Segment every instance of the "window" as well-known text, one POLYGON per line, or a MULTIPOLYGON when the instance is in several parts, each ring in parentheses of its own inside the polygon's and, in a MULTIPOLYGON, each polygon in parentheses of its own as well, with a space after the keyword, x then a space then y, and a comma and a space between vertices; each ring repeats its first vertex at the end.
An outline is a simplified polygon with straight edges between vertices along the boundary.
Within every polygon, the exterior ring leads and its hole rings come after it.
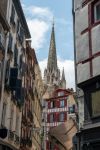
POLYGON ((55 102, 53 101, 51 101, 50 106, 50 108, 54 108, 55 106, 55 102))
POLYGON ((12 45, 13 39, 11 34, 10 32, 9 36, 8 49, 8 51, 11 51, 12 49, 12 45))
POLYGON ((100 89, 99 91, 93 92, 91 93, 92 105, 92 115, 93 117, 100 116, 100 89))
POLYGON ((18 52, 18 50, 15 44, 14 55, 14 66, 17 66, 18 52))
POLYGON ((64 107, 64 100, 61 100, 60 103, 60 107, 64 107))
POLYGON ((94 16, 95 22, 99 21, 100 19, 100 1, 98 1, 94 6, 94 16))
POLYGON ((64 120, 64 113, 60 113, 60 121, 63 122, 64 120))
POLYGON ((75 105, 73 103, 73 105, 69 107, 69 114, 74 113, 75 113, 75 105))
POLYGON ((5 122, 6 114, 6 104, 4 102, 3 106, 2 115, 2 119, 1 123, 4 127, 5 126, 5 122))
POLYGON ((50 114, 50 123, 53 123, 54 119, 54 114, 50 114))
POLYGON ((58 92, 58 96, 63 96, 64 94, 64 92, 62 91, 60 92, 58 92))
POLYGON ((5 77, 5 85, 8 85, 9 81, 9 77, 10 69, 10 60, 8 60, 6 64, 5 77))

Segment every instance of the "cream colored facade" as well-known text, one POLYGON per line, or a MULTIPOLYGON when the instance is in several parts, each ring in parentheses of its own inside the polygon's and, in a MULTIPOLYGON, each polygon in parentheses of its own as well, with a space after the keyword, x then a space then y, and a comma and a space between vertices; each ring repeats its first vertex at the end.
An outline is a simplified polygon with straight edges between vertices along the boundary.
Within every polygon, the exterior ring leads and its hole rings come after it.
MULTIPOLYGON (((12 68, 17 70, 18 72, 17 79, 21 81, 23 80, 21 72, 21 68, 19 66, 21 65, 20 58, 20 57, 24 55, 23 49, 25 48, 25 38, 31 37, 29 32, 28 29, 23 13, 20 2, 19 0, 17 2, 12 0, 1 0, 0 4, 3 9, 3 13, 5 14, 5 19, 7 22, 9 27, 9 31, 7 32, 6 30, 5 39, 4 50, 5 48, 3 63, 3 68, 2 72, 0 72, 2 79, 0 83, 1 85, 1 90, 0 109, 0 129, 4 128, 4 127, 8 130, 7 135, 7 136, 4 140, 0 138, 0 150, 1 150, 5 147, 6 149, 10 148, 13 150, 19 150, 20 144, 20 138, 21 126, 21 122, 22 110, 21 112, 22 105, 19 104, 18 99, 15 98, 15 96, 16 90, 11 90, 10 84, 11 70, 12 68), (26 30, 24 34, 23 32, 23 38, 21 39, 19 39, 22 34, 21 33, 20 34, 21 30, 26 30), (17 55, 15 51, 15 50, 15 46, 17 50, 17 55), (20 12, 20 16, 19 14, 18 12, 20 12), (16 64, 15 66, 15 62, 16 60, 16 64), (19 22, 19 27, 18 25, 19 22)), ((3 35, 0 30, 1 36, 2 38, 3 36, 1 35, 3 35)), ((2 63, 1 61, 0 64, 2 63)), ((0 69, 1 71, 1 67, 0 69)))
POLYGON ((41 74, 40 68, 38 63, 36 63, 35 66, 35 80, 34 95, 33 110, 34 121, 33 126, 33 139, 32 137, 33 141, 32 141, 33 143, 32 150, 41 150, 42 138, 41 140, 42 125, 41 127, 42 119, 42 100, 43 92, 44 88, 41 74))

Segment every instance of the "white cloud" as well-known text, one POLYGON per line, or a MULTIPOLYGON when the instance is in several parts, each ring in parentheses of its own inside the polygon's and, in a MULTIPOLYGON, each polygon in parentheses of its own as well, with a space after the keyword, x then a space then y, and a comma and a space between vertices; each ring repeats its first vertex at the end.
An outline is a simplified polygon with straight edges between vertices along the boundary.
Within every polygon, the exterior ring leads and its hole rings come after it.
MULTIPOLYGON (((64 66, 66 80, 67 84, 67 88, 74 88, 75 90, 75 78, 74 65, 74 61, 70 60, 62 60, 62 59, 58 57, 58 66, 61 71, 62 71, 62 70, 64 66)), ((41 69, 42 75, 43 77, 44 71, 44 70, 47 66, 47 59, 45 59, 39 62, 39 64, 41 69)))
POLYGON ((42 7, 32 6, 28 9, 31 15, 32 14, 33 16, 37 16, 38 18, 45 19, 51 19, 53 15, 52 14, 52 13, 49 8, 45 7, 42 7))
POLYGON ((45 35, 48 30, 49 27, 48 26, 46 22, 38 20, 39 19, 32 19, 34 20, 29 19, 27 20, 30 31, 32 38, 32 48, 33 46, 35 50, 36 48, 36 50, 42 47, 45 41, 45 35))
POLYGON ((22 7, 23 5, 24 13, 25 11, 27 21, 31 35, 32 39, 32 47, 37 50, 41 48, 42 48, 46 41, 46 34, 49 29, 50 25, 50 21, 53 15, 50 9, 46 7, 29 6, 25 6, 23 3, 22 7))

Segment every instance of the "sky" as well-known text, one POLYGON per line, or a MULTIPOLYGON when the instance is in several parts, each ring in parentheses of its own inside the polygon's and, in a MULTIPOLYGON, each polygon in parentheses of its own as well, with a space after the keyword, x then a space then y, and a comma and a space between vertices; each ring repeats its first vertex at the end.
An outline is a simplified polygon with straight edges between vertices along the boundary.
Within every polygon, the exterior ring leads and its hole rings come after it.
POLYGON ((65 71, 65 75, 67 84, 67 88, 73 88, 75 87, 74 74, 74 63, 73 59, 74 59, 73 40, 73 32, 72 13, 72 0, 21 0, 23 9, 24 11, 31 35, 32 39, 32 47, 35 49, 36 53, 39 63, 41 69, 42 75, 43 77, 43 72, 46 67, 47 67, 47 61, 49 49, 51 33, 53 19, 54 17, 55 27, 56 49, 57 50, 58 64, 59 70, 60 68, 61 72, 64 66, 65 71))

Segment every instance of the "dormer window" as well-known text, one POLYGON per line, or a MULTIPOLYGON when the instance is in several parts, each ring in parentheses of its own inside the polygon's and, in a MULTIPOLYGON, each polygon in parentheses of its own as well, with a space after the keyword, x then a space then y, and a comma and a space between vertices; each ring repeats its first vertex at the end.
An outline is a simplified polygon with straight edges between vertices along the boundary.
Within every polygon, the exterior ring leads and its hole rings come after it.
POLYGON ((94 20, 95 22, 100 21, 100 1, 98 1, 94 6, 94 20))

